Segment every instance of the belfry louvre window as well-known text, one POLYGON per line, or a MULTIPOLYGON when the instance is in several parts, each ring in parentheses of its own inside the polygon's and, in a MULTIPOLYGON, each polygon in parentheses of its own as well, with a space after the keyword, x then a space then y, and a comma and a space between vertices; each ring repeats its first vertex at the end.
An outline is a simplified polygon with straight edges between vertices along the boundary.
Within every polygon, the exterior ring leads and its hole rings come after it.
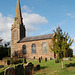
POLYGON ((47 53, 47 45, 44 41, 42 44, 42 53, 45 54, 47 53))
POLYGON ((23 52, 23 54, 26 54, 26 45, 24 45, 22 46, 23 52))
POLYGON ((36 54, 36 45, 34 44, 32 44, 32 54, 36 54))
POLYGON ((18 37, 17 36, 17 31, 15 29, 14 34, 14 38, 18 37))

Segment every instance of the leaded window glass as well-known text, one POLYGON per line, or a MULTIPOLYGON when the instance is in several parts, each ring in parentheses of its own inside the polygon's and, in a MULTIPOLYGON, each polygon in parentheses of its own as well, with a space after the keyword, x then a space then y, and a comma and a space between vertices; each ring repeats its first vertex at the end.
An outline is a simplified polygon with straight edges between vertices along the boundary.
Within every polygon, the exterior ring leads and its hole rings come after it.
POLYGON ((47 52, 47 45, 44 41, 44 43, 42 43, 42 50, 43 54, 46 54, 47 52))
POLYGON ((26 54, 26 45, 24 45, 22 46, 23 52, 23 54, 26 54))
POLYGON ((36 45, 34 44, 32 44, 32 53, 35 54, 36 54, 36 45))

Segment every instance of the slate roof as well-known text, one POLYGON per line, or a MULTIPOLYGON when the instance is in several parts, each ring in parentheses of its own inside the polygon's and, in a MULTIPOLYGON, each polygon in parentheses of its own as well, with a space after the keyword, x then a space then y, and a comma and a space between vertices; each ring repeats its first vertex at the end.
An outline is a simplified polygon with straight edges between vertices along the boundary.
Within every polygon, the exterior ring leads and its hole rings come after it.
POLYGON ((18 43, 23 42, 34 41, 38 40, 51 39, 51 38, 54 34, 53 32, 52 34, 48 34, 36 36, 28 37, 24 37, 22 40, 18 41, 18 43))

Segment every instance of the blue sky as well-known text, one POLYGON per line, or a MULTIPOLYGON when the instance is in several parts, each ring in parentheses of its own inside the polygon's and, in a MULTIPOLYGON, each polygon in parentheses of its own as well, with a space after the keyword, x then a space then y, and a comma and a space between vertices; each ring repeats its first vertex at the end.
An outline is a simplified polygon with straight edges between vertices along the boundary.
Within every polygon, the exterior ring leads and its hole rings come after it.
MULTIPOLYGON (((20 0, 21 7, 23 19, 25 25, 27 30, 27 36, 33 36, 46 34, 53 33, 53 29, 54 31, 58 25, 62 28, 63 32, 68 32, 72 39, 75 39, 75 0, 20 0)), ((11 26, 13 23, 15 15, 16 6, 17 0, 1 0, 0 3, 0 35, 4 40, 5 41, 10 41, 10 32, 11 26)), ((72 46, 72 47, 75 51, 75 40, 72 46)), ((74 50, 74 54, 75 56, 75 52, 74 50)))

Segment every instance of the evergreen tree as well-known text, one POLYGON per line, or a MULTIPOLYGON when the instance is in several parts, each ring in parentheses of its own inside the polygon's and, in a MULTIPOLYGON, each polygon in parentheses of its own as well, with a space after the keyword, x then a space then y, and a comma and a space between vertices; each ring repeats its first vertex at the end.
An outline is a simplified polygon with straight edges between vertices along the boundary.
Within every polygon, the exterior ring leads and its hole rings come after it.
MULTIPOLYGON (((52 45, 50 45, 50 49, 55 53, 57 59, 58 58, 62 60, 62 65, 63 63, 63 57, 65 57, 66 52, 69 52, 70 48, 71 44, 72 46, 73 40, 72 41, 70 37, 67 32, 67 35, 65 32, 63 33, 61 28, 58 26, 59 27, 55 30, 57 31, 54 31, 55 35, 56 36, 52 37, 52 45)), ((63 64, 62 67, 63 69, 63 64)))

